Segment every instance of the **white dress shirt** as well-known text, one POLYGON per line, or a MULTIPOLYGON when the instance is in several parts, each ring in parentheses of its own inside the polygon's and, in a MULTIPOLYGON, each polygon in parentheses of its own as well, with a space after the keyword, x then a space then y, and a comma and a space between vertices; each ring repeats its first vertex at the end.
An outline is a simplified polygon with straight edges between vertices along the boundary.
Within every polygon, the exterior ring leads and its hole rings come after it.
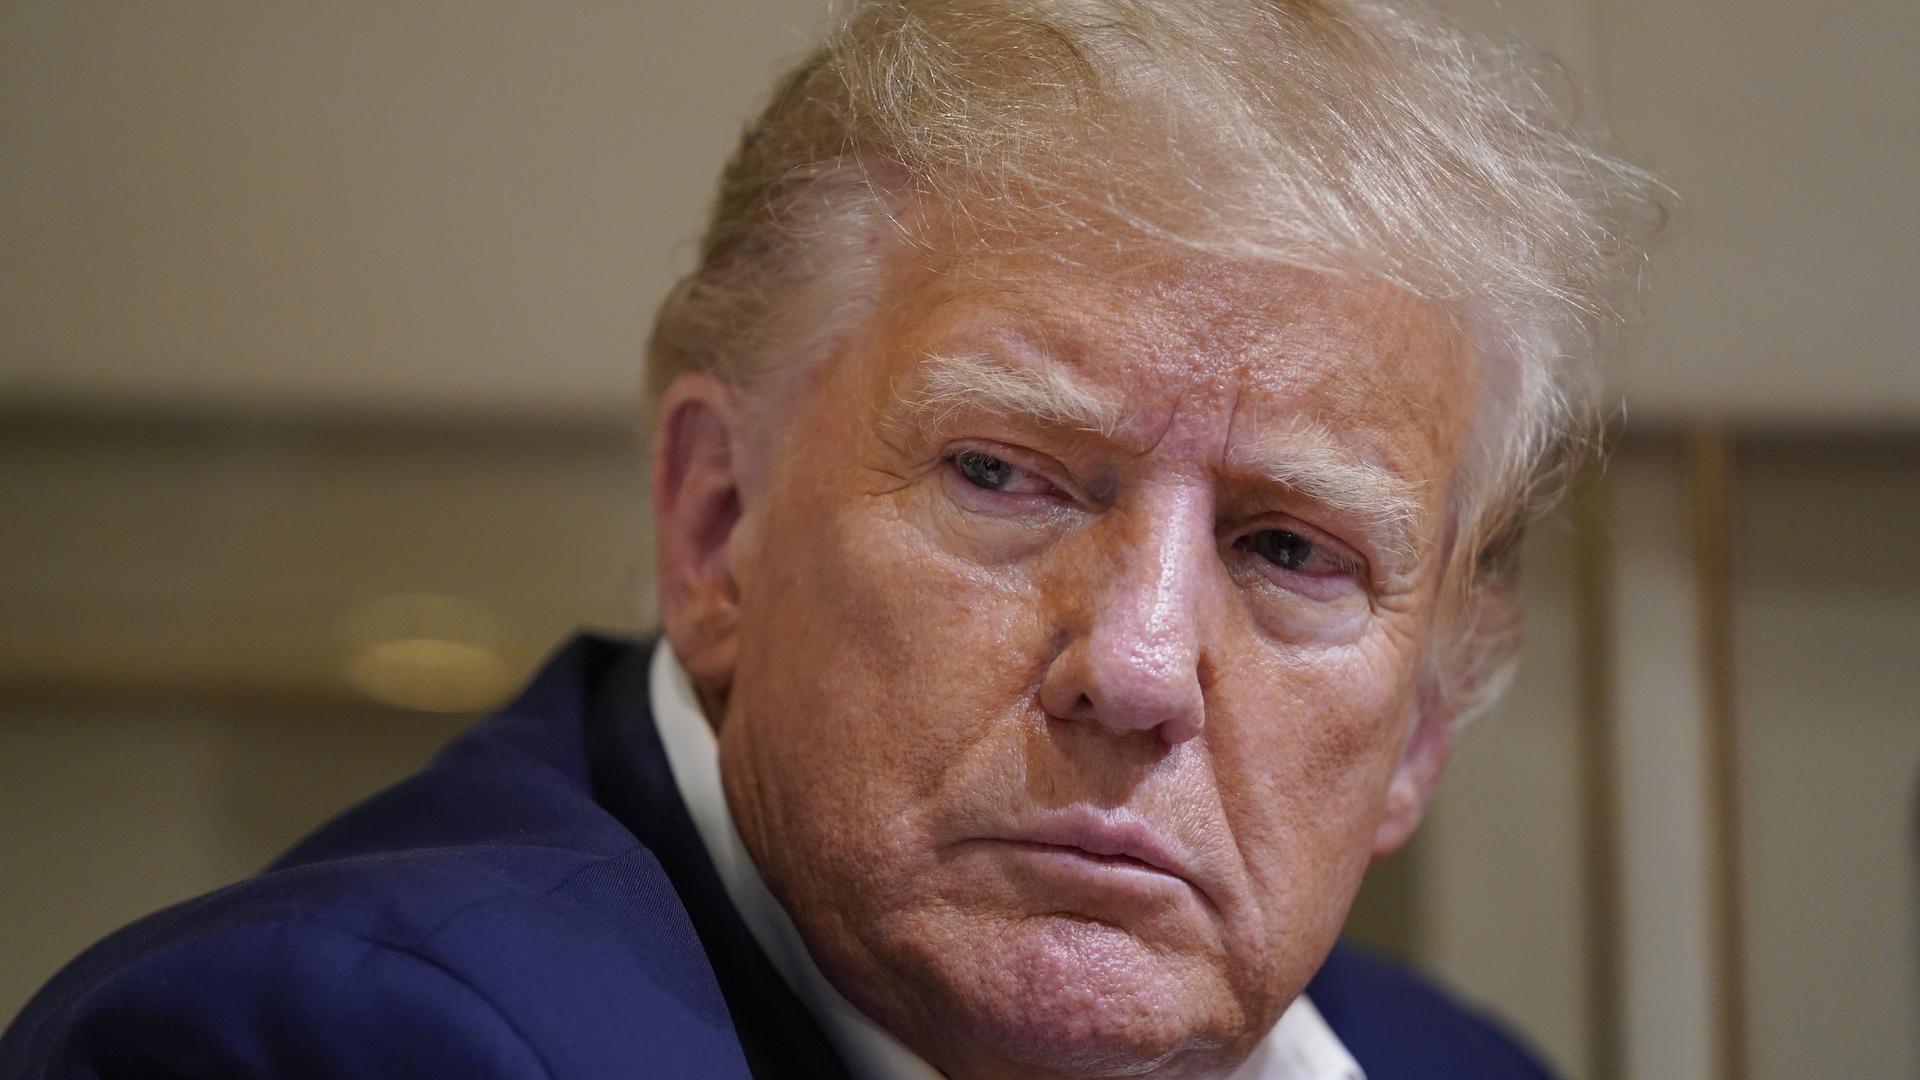
MULTIPOLYGON (((783 978, 818 1022, 854 1076, 866 1080, 937 1080, 940 1073, 848 1002, 826 979, 805 949, 796 927, 766 886, 740 838, 725 799, 719 769, 717 738, 682 667, 663 638, 654 651, 649 682, 651 711, 676 784, 702 842, 733 905, 783 978)), ((1364 1074, 1304 994, 1297 998, 1229 1080, 1365 1080, 1364 1074)))

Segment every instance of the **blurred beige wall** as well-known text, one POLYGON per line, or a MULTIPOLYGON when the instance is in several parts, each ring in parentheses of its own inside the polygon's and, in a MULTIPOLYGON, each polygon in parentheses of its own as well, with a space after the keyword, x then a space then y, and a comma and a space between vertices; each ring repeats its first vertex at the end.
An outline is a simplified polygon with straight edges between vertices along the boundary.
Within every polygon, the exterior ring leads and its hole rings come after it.
POLYGON ((0 392, 9 398, 181 408, 622 414, 633 406, 638 357, 654 304, 689 258, 720 163, 782 62, 799 54, 824 6, 807 0, 261 4, 233 2, 144 3, 28 0, 0 5, 0 205, 0 392))
POLYGON ((1739 486, 1738 528, 1743 547, 1738 585, 1741 818, 1746 840, 1738 874, 1744 900, 1750 1046, 1755 1080, 1826 1076, 1920 1076, 1920 662, 1920 564, 1908 544, 1920 522, 1920 439, 1893 448, 1871 441, 1841 443, 1822 452, 1790 443, 1747 453, 1739 486))

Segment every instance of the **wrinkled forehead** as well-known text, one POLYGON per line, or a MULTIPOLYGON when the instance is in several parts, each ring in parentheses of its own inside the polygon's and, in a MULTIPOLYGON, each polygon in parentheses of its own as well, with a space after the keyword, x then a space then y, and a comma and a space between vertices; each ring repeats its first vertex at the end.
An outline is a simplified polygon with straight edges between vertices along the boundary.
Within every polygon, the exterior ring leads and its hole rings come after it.
POLYGON ((1457 456, 1476 394, 1477 377, 1468 343, 1448 308, 1373 278, 1322 273, 1279 264, 1183 254, 1105 260, 1032 253, 979 254, 914 264, 889 306, 891 384, 909 384, 926 357, 968 351, 1002 364, 1058 369, 1079 383, 1119 399, 1127 425, 1145 433, 1164 430, 1174 409, 1227 408, 1248 437, 1310 424, 1344 434, 1387 464, 1425 473, 1457 456))

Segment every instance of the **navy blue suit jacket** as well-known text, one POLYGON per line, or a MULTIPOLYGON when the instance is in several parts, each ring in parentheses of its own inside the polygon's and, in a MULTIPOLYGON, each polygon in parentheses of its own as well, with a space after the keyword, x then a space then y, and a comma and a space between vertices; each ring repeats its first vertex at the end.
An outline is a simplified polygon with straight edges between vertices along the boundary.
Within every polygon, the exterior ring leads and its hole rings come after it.
MULTIPOLYGON (((392 1077, 435 1078, 830 1077, 844 1072, 832 1048, 758 948, 728 901, 675 789, 648 708, 646 646, 583 636, 561 650, 513 704, 447 746, 424 770, 326 824, 262 874, 145 918, 84 953, 51 981, 0 1038, 0 1078, 392 1077)), ((1405 972, 1343 947, 1335 950, 1308 992, 1372 1079, 1541 1077, 1545 1073, 1508 1038, 1405 972)))

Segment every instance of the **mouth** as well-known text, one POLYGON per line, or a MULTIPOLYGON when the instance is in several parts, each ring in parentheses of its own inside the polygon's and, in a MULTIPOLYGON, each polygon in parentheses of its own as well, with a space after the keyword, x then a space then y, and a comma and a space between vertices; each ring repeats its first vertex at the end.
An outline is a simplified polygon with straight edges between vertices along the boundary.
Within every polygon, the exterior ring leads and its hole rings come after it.
POLYGON ((1011 840, 1006 842, 1020 845, 1042 852, 1054 852, 1062 855, 1079 857, 1095 863, 1121 868, 1132 867, 1144 869, 1149 871, 1177 876, 1165 868, 1140 857, 1122 853, 1108 854, 1073 845, 1065 845, 1023 840, 1011 840))
POLYGON ((981 838, 1016 850, 1032 861, 1095 884, 1115 888, 1164 889, 1171 885, 1191 892, 1210 907, 1216 906, 1206 890, 1200 886, 1192 857, 1180 845, 1143 820, 1128 813, 1090 809, 1051 812, 1020 823, 1000 835, 981 838))

